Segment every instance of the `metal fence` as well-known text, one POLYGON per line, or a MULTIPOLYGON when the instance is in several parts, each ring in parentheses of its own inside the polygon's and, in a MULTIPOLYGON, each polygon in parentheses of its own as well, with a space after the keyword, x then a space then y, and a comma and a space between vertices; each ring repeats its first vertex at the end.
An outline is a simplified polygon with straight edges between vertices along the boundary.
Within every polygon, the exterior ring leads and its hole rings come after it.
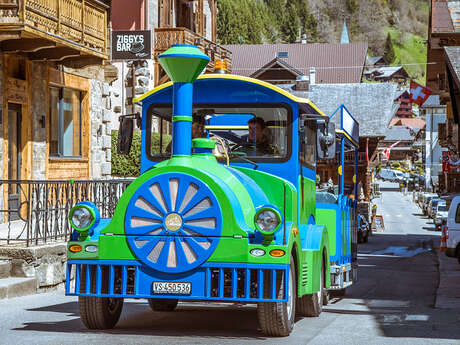
POLYGON ((132 179, 119 180, 57 181, 18 180, 0 180, 0 189, 3 201, 0 207, 0 245, 15 244, 30 246, 55 241, 65 241, 69 239, 72 229, 68 220, 68 213, 73 206, 80 201, 86 200, 94 202, 98 207, 103 218, 112 216, 118 201, 127 186, 131 183, 132 179))

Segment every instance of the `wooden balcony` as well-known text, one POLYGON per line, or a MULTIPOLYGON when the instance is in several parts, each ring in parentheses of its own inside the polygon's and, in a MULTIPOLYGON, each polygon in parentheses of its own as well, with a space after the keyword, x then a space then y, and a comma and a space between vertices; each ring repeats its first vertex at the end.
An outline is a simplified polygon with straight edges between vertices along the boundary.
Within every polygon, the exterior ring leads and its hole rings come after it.
MULTIPOLYGON (((214 71, 214 64, 217 59, 225 60, 227 64, 228 72, 231 72, 232 53, 228 50, 219 45, 188 29, 184 28, 154 28, 154 41, 153 46, 155 59, 157 59, 158 55, 165 51, 175 44, 190 44, 195 45, 207 55, 210 57, 210 62, 208 63, 206 72, 211 73, 214 71)), ((158 68, 155 74, 155 85, 161 84, 168 80, 167 76, 157 63, 158 68)))
MULTIPOLYGON (((340 158, 338 152, 335 159, 325 160, 318 160, 318 164, 321 165, 331 165, 338 166, 340 161, 340 158)), ((355 161, 355 153, 353 152, 345 152, 345 164, 348 165, 354 165, 355 161)), ((367 166, 366 153, 364 152, 358 152, 358 166, 367 166)))
POLYGON ((108 35, 108 18, 110 7, 104 0, 0 0, 0 47, 3 52, 10 53, 27 53, 30 60, 56 61, 71 67, 80 67, 91 64, 97 64, 109 58, 108 51, 109 40, 108 35))

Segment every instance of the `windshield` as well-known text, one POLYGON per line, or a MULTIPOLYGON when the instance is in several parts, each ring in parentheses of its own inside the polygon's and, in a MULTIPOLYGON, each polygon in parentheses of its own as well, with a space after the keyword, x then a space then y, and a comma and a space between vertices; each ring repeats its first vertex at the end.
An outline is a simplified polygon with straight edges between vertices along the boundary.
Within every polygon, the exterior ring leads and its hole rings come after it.
MULTIPOLYGON (((216 106, 196 106, 193 110, 192 137, 208 137, 216 142, 216 148, 214 152, 218 158, 226 159, 225 155, 229 156, 230 161, 243 162, 246 158, 252 161, 281 160, 288 160, 290 153, 289 144, 291 140, 290 130, 292 121, 292 117, 288 107, 278 104, 270 105, 262 104, 244 105, 238 107, 222 105, 216 106)), ((147 143, 150 147, 150 157, 153 161, 169 158, 171 151, 171 114, 172 110, 170 106, 154 106, 149 109, 150 115, 147 124, 150 128, 147 143)))
POLYGON ((445 205, 438 205, 437 210, 439 212, 444 212, 448 211, 447 206, 445 205))

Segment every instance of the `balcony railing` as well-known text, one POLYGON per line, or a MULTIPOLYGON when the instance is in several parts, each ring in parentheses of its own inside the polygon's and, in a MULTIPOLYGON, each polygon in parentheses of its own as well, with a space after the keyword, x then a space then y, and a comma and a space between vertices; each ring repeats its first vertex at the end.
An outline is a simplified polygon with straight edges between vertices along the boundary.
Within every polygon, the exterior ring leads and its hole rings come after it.
POLYGON ((207 55, 211 58, 207 68, 208 73, 214 71, 214 64, 217 59, 226 60, 228 71, 231 72, 232 53, 228 50, 219 45, 188 29, 184 28, 154 28, 154 55, 156 59, 160 54, 170 48, 174 44, 191 44, 195 45, 207 55))
POLYGON ((10 202, 7 208, 4 203, 0 207, 0 219, 6 222, 0 223, 0 245, 10 244, 23 245, 27 246, 56 241, 68 241, 72 232, 68 219, 68 213, 73 206, 80 201, 86 200, 94 202, 97 206, 103 218, 112 217, 119 198, 132 180, 108 180, 70 181, 35 181, 25 180, 21 181, 9 180, 0 180, 0 191, 14 191, 18 194, 19 202, 10 202))
MULTIPOLYGON (((34 43, 30 39, 47 40, 59 45, 57 48, 67 47, 86 54, 95 55, 101 58, 107 58, 108 44, 107 18, 110 7, 101 0, 0 0, 0 40, 17 39, 17 45, 21 43, 19 39, 24 37, 28 38, 27 44, 29 51, 34 52, 41 50, 38 41, 34 43), (28 34, 21 34, 22 30, 28 34)), ((20 48, 14 51, 21 51, 20 48)), ((51 48, 48 43, 47 48, 51 48)))
MULTIPOLYGON (((348 165, 353 165, 355 161, 355 153, 353 152, 346 152, 345 155, 345 164, 348 165)), ((340 161, 339 156, 338 152, 335 159, 327 160, 320 160, 320 164, 333 165, 338 165, 340 161)), ((358 152, 358 165, 360 166, 367 165, 366 157, 366 153, 364 152, 358 152)))

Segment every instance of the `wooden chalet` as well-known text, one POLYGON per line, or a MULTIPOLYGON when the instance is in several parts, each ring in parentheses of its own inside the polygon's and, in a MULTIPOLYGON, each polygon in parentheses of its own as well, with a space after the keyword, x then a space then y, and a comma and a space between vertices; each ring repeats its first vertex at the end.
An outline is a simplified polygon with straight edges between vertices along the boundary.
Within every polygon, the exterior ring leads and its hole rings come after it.
MULTIPOLYGON (((427 85, 435 94, 439 95, 441 104, 446 105, 447 115, 447 119, 445 124, 439 123, 439 142, 442 147, 447 148, 452 156, 458 156, 460 148, 459 123, 460 115, 460 4, 458 1, 448 1, 432 0, 430 10, 428 35, 427 68, 427 85)), ((446 192, 460 192, 460 174, 455 171, 444 172, 439 181, 440 187, 446 192)))
MULTIPOLYGON (((224 60, 227 64, 228 71, 232 70, 232 55, 230 51, 217 43, 217 0, 158 0, 158 27, 154 27, 154 41, 153 45, 154 53, 154 58, 156 62, 158 55, 165 51, 174 44, 194 44, 207 55, 210 57, 210 61, 206 68, 206 72, 214 72, 214 64, 216 60, 224 60), (205 14, 205 6, 209 9, 208 19, 205 14)), ((158 62, 155 63, 155 72, 154 70, 155 86, 170 80, 158 62)))
MULTIPOLYGON (((109 53, 110 1, 91 0, 0 0, 0 105, 1 109, 0 152, 1 159, 0 172, 3 180, 53 180, 98 178, 110 175, 110 136, 106 134, 107 109, 105 103, 109 88, 108 82, 116 78, 108 63, 109 53)), ((1 203, 7 208, 9 202, 19 202, 18 189, 4 187, 1 203)))

